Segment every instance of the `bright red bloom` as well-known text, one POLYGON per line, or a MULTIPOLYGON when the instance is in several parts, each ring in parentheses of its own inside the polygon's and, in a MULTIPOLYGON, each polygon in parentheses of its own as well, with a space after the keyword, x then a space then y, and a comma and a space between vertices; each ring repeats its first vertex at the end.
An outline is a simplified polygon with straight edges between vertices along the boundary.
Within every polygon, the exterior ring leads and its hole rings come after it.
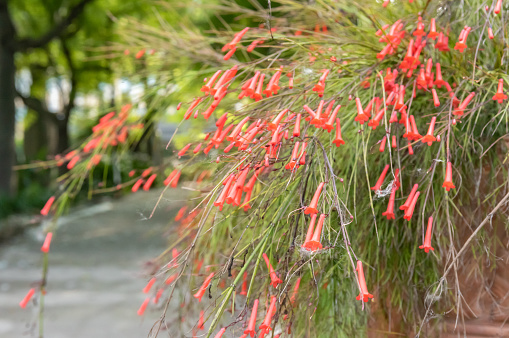
POLYGON ((431 250, 435 250, 433 249, 435 248, 431 247, 432 226, 433 221, 433 216, 429 217, 426 233, 423 245, 419 246, 420 249, 424 249, 425 253, 428 253, 430 249, 431 250))
POLYGON ((386 175, 390 167, 390 166, 388 163, 384 168, 375 186, 371 187, 371 190, 377 191, 380 190, 380 189, 382 185, 386 175))
POLYGON ((144 181, 144 180, 140 178, 140 179, 137 180, 133 186, 131 190, 133 191, 131 192, 137 192, 139 189, 142 183, 143 185, 144 181))
POLYGON ((503 79, 499 79, 497 92, 493 97, 492 99, 496 101, 500 104, 505 100, 507 99, 507 94, 506 96, 503 92, 503 79))
POLYGON ((216 334, 214 338, 221 338, 225 332, 226 330, 226 328, 221 328, 219 332, 216 334))
POLYGON ((273 329, 270 326, 272 320, 272 316, 275 314, 276 308, 276 296, 271 296, 271 302, 266 314, 265 318, 263 322, 259 327, 259 328, 264 334, 273 329))
POLYGON ((152 174, 147 180, 144 185, 143 188, 143 190, 148 191, 153 183, 155 179, 157 176, 157 174, 152 174))
POLYGON ((395 194, 397 190, 395 187, 391 190, 391 192, 387 209, 386 211, 382 213, 382 216, 386 216, 387 218, 387 220, 395 219, 394 209, 395 201, 395 194))
POLYGON ((317 205, 321 194, 321 192, 325 184, 324 182, 321 182, 318 187, 309 206, 304 210, 304 214, 314 214, 318 213, 317 205))
POLYGON ((232 49, 226 54, 225 55, 223 58, 224 61, 225 59, 225 61, 229 60, 234 53, 235 53, 237 48, 235 47, 232 49))
POLYGON ((341 131, 341 127, 339 118, 336 118, 336 134, 335 138, 332 143, 333 143, 338 147, 341 145, 345 144, 345 142, 342 138, 341 131))
POLYGON ((433 87, 432 92, 432 93, 434 104, 435 108, 436 107, 440 106, 440 102, 436 91, 433 87))
POLYGON ((289 110, 290 109, 285 109, 281 111, 274 120, 267 125, 267 129, 270 130, 276 130, 279 125, 279 124, 285 115, 289 110))
POLYGON ((49 212, 51 208, 51 207, 55 200, 55 196, 51 196, 45 204, 41 211, 40 210, 41 215, 46 216, 49 212))
POLYGON ((494 39, 494 36, 493 32, 492 27, 488 27, 488 35, 489 39, 494 39))
POLYGON ((460 116, 464 115, 464 111, 468 105, 475 95, 475 92, 472 92, 466 97, 464 101, 460 103, 457 109, 453 111, 453 115, 460 116))
POLYGON ((358 121, 361 125, 368 121, 369 121, 369 117, 364 113, 361 102, 359 98, 355 98, 358 114, 355 118, 354 121, 358 121))
POLYGON ((150 280, 142 291, 144 293, 148 293, 152 287, 155 282, 156 282, 156 278, 154 277, 150 279, 150 280))
POLYGON ((247 295, 247 272, 244 272, 243 279, 243 281, 241 290, 240 295, 245 295, 243 296, 247 295))
POLYGON ((379 149, 380 152, 384 152, 387 140, 387 136, 384 136, 382 139, 379 149))
POLYGON ((263 252, 263 257, 268 267, 271 280, 271 285, 275 288, 277 288, 278 284, 282 284, 282 280, 278 277, 277 277, 276 273, 271 264, 266 254, 264 253, 263 252))
POLYGON ((497 0, 497 2, 495 6, 494 12, 495 14, 499 14, 501 10, 502 6, 502 0, 497 0))
POLYGON ((48 232, 46 235, 45 240, 41 248, 41 252, 48 253, 49 251, 52 238, 53 235, 52 232, 48 232))
POLYGON ((35 289, 33 288, 31 288, 28 292, 27 294, 19 304, 21 308, 25 308, 28 303, 35 293, 35 289))
MULTIPOLYGON (((320 249, 324 246, 320 243, 320 239, 324 221, 326 216, 328 215, 324 214, 321 214, 317 225, 314 231, 313 235, 311 239, 307 241, 306 240, 302 246, 302 247, 310 251, 315 251, 320 249)), ((313 222, 317 215, 313 215, 312 222, 313 222)))
POLYGON ((412 201, 409 205, 407 209, 405 210, 404 219, 405 219, 409 222, 413 214, 417 201, 418 198, 420 194, 420 192, 416 192, 414 196, 413 197, 412 201))
POLYGON ((253 306, 249 322, 247 329, 244 332, 244 334, 249 335, 253 338, 255 334, 255 330, 257 311, 259 303, 259 301, 260 300, 256 299, 253 304, 253 306))
POLYGON ((435 40, 438 35, 439 35, 436 31, 436 25, 435 18, 432 18, 430 24, 430 31, 427 36, 427 37, 433 40, 435 40))
POLYGON ((144 301, 141 305, 137 312, 138 316, 142 316, 144 313, 149 303, 150 299, 150 297, 149 297, 144 300, 144 301))
POLYGON ((300 135, 300 131, 301 113, 297 114, 296 122, 295 123, 294 130, 292 135, 295 137, 299 137, 300 135))
POLYGON ((442 187, 443 187, 448 191, 451 189, 455 189, 455 186, 452 181, 452 164, 451 162, 447 162, 446 173, 445 179, 443 184, 442 187))
POLYGON ((401 206, 400 205, 400 210, 407 210, 412 201, 415 194, 418 188, 418 184, 414 184, 414 185, 408 197, 407 198, 406 202, 401 206))
POLYGON ((201 300, 206 291, 206 290, 210 283, 214 275, 214 273, 211 273, 205 280, 202 285, 197 292, 193 296, 199 300, 200 303, 201 301, 201 300))
POLYGON ((436 117, 432 117, 428 130, 427 134, 421 139, 421 142, 426 143, 429 145, 427 146, 431 146, 432 143, 436 141, 436 137, 434 137, 434 129, 436 121, 436 117))
POLYGON ((360 291, 360 293, 356 298, 357 300, 361 300, 364 302, 368 302, 369 299, 374 297, 373 295, 368 292, 364 274, 363 269, 362 263, 359 259, 357 262, 357 266, 356 270, 358 274, 358 279, 360 291))

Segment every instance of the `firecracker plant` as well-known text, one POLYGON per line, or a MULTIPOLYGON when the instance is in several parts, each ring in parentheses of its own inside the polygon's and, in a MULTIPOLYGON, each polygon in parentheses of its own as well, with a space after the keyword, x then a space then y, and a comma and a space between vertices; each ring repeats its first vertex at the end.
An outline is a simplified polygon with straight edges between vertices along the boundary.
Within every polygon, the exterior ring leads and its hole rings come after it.
MULTIPOLYGON (((170 247, 155 260, 159 267, 143 290, 148 296, 137 312, 141 317, 148 307, 163 314, 150 333, 154 337, 166 330, 181 336, 232 337, 297 337, 364 336, 373 323, 373 312, 400 317, 397 330, 404 335, 431 335, 441 329, 440 320, 451 315, 463 321, 466 305, 461 292, 464 259, 470 251, 479 262, 470 273, 483 274, 486 261, 497 264, 487 252, 496 244, 485 231, 495 215, 503 211, 507 199, 507 150, 505 146, 508 131, 507 20, 503 0, 318 1, 314 3, 285 0, 265 6, 243 7, 228 0, 210 7, 219 14, 237 14, 234 20, 199 35, 192 29, 174 30, 169 22, 156 29, 133 20, 126 28, 126 46, 113 46, 119 57, 143 58, 156 76, 159 90, 178 83, 176 91, 158 100, 161 116, 180 97, 193 97, 175 107, 182 119, 170 145, 179 145, 174 158, 157 167, 130 173, 130 178, 117 187, 89 187, 90 194, 118 190, 150 189, 152 185, 163 185, 165 190, 185 186, 195 195, 176 214, 170 247), (187 74, 178 74, 171 68, 184 59, 192 66, 187 74), (167 310, 173 306, 179 311, 179 319, 167 322, 167 310)), ((107 159, 121 146, 136 142, 139 120, 128 124, 129 105, 103 117, 86 144, 55 159, 55 163, 66 163, 69 172, 60 178, 63 192, 50 199, 41 213, 59 215, 74 191, 81 189, 96 164, 107 159)), ((36 291, 43 297, 44 283, 20 304, 24 307, 36 291)), ((41 250, 48 256, 51 231, 41 250)))

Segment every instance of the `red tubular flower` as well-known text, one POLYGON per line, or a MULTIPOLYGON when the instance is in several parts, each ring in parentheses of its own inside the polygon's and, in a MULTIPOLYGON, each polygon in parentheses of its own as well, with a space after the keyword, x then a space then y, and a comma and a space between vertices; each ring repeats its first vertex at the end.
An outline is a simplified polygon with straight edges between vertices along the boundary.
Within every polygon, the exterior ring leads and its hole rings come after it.
POLYGON ((374 297, 373 295, 368 292, 364 274, 363 269, 362 263, 359 259, 357 262, 357 266, 356 270, 358 274, 359 283, 360 293, 356 298, 356 300, 361 300, 364 302, 368 302, 369 299, 374 297))
POLYGON ((502 0, 498 0, 495 6, 494 11, 495 14, 499 14, 501 10, 502 6, 502 0))
POLYGON ((294 305, 295 303, 296 298, 299 287, 300 285, 301 280, 300 276, 297 280, 296 285, 295 283, 294 289, 292 295, 290 299, 291 304, 294 305))
POLYGON ((237 48, 235 46, 234 48, 230 50, 227 54, 224 55, 223 60, 227 61, 228 60, 229 60, 234 53, 235 53, 237 48))
POLYGON ((424 23, 422 21, 422 17, 420 16, 419 15, 418 20, 417 28, 414 32, 413 35, 416 36, 424 36, 427 34, 424 31, 424 23))
POLYGON ((147 180, 144 185, 143 188, 143 190, 148 191, 153 183, 155 179, 157 176, 157 174, 152 174, 147 180))
POLYGON ((243 296, 247 295, 247 272, 244 272, 243 279, 242 288, 240 294, 241 295, 245 295, 243 296))
POLYGON ((392 135, 392 140, 391 144, 392 148, 397 148, 397 140, 395 135, 392 135))
POLYGON ((283 118, 289 110, 290 109, 284 109, 278 114, 274 120, 267 125, 267 129, 270 130, 276 130, 279 124, 283 118))
MULTIPOLYGON (((210 79, 207 83, 206 85, 202 86, 201 91, 207 94, 210 92, 213 87, 214 83, 222 72, 221 70, 218 70, 210 79)), ((194 109, 194 107, 189 109, 194 109)))
POLYGON ((408 220, 409 222, 413 214, 417 201, 418 198, 420 194, 420 192, 416 192, 412 199, 412 201, 409 205, 407 209, 405 210, 404 219, 408 220))
POLYGON ((31 299, 35 293, 35 289, 33 288, 31 288, 28 292, 27 294, 19 304, 21 308, 26 308, 26 306, 31 299))
POLYGON ((196 154, 201 150, 202 144, 203 143, 199 143, 193 150, 193 153, 196 154))
POLYGON ((354 121, 358 121, 361 125, 368 121, 369 121, 369 117, 364 113, 361 102, 359 98, 355 98, 358 114, 355 118, 354 121))
POLYGON ((230 135, 226 137, 226 140, 231 142, 236 140, 241 131, 243 126, 248 122, 249 118, 250 117, 245 117, 233 130, 230 135))
POLYGON ((381 174, 375 186, 371 187, 371 190, 377 191, 380 190, 380 189, 382 185, 386 175, 390 167, 390 166, 388 163, 384 168, 384 169, 381 174))
POLYGON ((425 253, 428 253, 430 249, 434 251, 434 249, 435 248, 431 247, 432 225, 433 221, 433 216, 429 217, 428 222, 426 233, 423 245, 419 246, 420 249, 424 249, 425 253))
POLYGON ((46 216, 49 212, 51 208, 51 207, 55 200, 55 196, 51 196, 45 204, 43 208, 42 208, 40 212, 42 216, 43 215, 46 216))
POLYGON ((220 338, 222 337, 226 330, 226 328, 221 328, 221 330, 216 334, 214 338, 220 338))
POLYGON ((271 296, 271 302, 266 314, 265 318, 263 322, 259 327, 260 330, 262 330, 263 334, 269 333, 268 332, 273 329, 270 326, 272 319, 273 314, 275 313, 276 307, 276 296, 271 296))
MULTIPOLYGON (((332 114, 324 125, 323 128, 329 132, 330 133, 333 128, 333 125, 336 119, 336 117, 340 108, 341 108, 341 105, 339 105, 335 107, 332 113, 332 114)), ((332 106, 330 105, 329 105, 330 107, 332 106)), ((331 103, 333 103, 332 101, 331 103)))
POLYGON ((294 130, 292 135, 295 137, 299 137, 300 135, 300 131, 301 113, 297 114, 296 122, 295 123, 294 130))
POLYGON ((446 173, 445 179, 443 184, 442 187, 443 187, 448 191, 451 189, 455 189, 455 186, 452 181, 452 164, 451 162, 447 162, 446 173))
POLYGON ((488 30, 488 35, 489 39, 494 39, 494 35, 493 32, 492 27, 489 27, 488 30))
POLYGON ((412 127, 412 138, 413 140, 417 140, 421 138, 422 137, 419 133, 417 129, 417 128, 414 116, 412 115, 410 115, 410 120, 412 127))
POLYGON ((150 299, 150 297, 149 297, 144 300, 144 301, 141 305, 137 312, 138 317, 139 316, 142 316, 144 313, 149 303, 150 299))
POLYGON ((500 104, 505 100, 507 99, 507 94, 506 96, 503 92, 503 79, 499 79, 497 92, 493 97, 492 99, 496 101, 500 104))
POLYGON ((299 149, 299 142, 296 142, 294 146, 290 160, 290 162, 284 167, 286 168, 284 169, 293 170, 297 164, 298 153, 299 149))
POLYGON ((77 155, 76 156, 75 155, 67 165, 67 169, 71 170, 76 164, 80 159, 80 157, 81 156, 77 155))
POLYGON ((202 309, 200 312, 200 317, 197 325, 197 329, 200 330, 204 330, 204 312, 202 309))
POLYGON ((440 106, 440 102, 436 91, 433 87, 432 92, 432 93, 434 104, 435 108, 436 107, 440 106))
POLYGON ((151 278, 147 285, 145 287, 142 291, 144 293, 148 293, 152 287, 155 282, 156 282, 156 278, 154 277, 152 278, 151 278))
POLYGON ((189 144, 188 144, 181 149, 178 153, 178 155, 179 157, 184 156, 187 151, 190 148, 191 144, 190 142, 189 144))
POLYGON ((220 128, 224 127, 224 125, 228 117, 228 113, 224 113, 217 121, 215 125, 216 125, 216 127, 220 128))
POLYGON ((135 56, 136 59, 140 59, 145 54, 146 50, 145 49, 141 49, 143 50, 138 51, 135 56))
POLYGON ((467 96, 463 102, 461 102, 456 110, 454 110, 453 115, 460 116, 464 115, 464 111, 468 105, 475 95, 475 92, 472 92, 467 96))
POLYGON ((315 251, 323 248, 323 247, 320 241, 321 233, 323 226, 324 221, 327 215, 325 214, 321 214, 318 223, 311 239, 303 244, 304 248, 310 251, 315 251))
POLYGON ((399 92, 398 96, 397 101, 394 108, 398 110, 406 109, 407 107, 404 103, 405 90, 405 86, 401 85, 399 88, 399 92))
POLYGON ((313 214, 311 217, 310 223, 308 227, 308 231, 307 232, 306 237, 303 243, 302 248, 305 248, 305 244, 309 242, 312 238, 314 231, 314 227, 317 216, 317 214, 313 214))
POLYGON ((415 194, 418 188, 418 184, 414 184, 414 185, 408 197, 407 198, 406 202, 401 206, 400 205, 400 210, 407 210, 412 201, 415 194))
POLYGON ((466 43, 467 38, 469 33, 471 29, 471 27, 465 26, 465 27, 460 34, 458 41, 453 49, 461 51, 459 52, 462 53, 463 53, 466 48, 468 47, 466 43))
POLYGON ((342 138, 341 131, 341 127, 339 118, 336 118, 336 134, 335 139, 332 143, 336 145, 338 147, 341 145, 345 144, 345 142, 342 138))
MULTIPOLYGON (((373 119, 368 122, 368 126, 373 128, 373 130, 376 130, 376 128, 379 124, 384 116, 386 111, 386 108, 384 108, 377 112, 377 113, 373 119)), ((396 122, 397 120, 396 111, 394 111, 394 116, 396 116, 396 122)), ((389 122, 391 123, 392 118, 391 116, 391 120, 389 122)))
POLYGON ((255 333, 255 329, 257 312, 259 301, 260 300, 256 299, 253 304, 253 306, 249 322, 247 329, 244 332, 244 334, 249 335, 252 337, 254 337, 255 333))
POLYGON ((431 147, 432 143, 436 141, 436 139, 433 134, 434 134, 434 129, 436 121, 436 117, 432 117, 427 133, 421 140, 422 143, 427 143, 429 147, 430 145, 431 147))
POLYGON ((262 99, 262 93, 264 78, 265 78, 265 74, 261 74, 259 80, 258 84, 255 91, 252 96, 253 100, 254 98, 256 102, 262 99))
POLYGON ((395 219, 394 209, 395 201, 395 194, 397 190, 394 186, 392 190, 391 189, 391 194, 389 200, 388 206, 386 211, 382 213, 382 216, 386 216, 387 218, 387 220, 395 219))
POLYGON ((439 35, 436 31, 436 25, 435 18, 432 18, 430 24, 430 31, 427 36, 427 37, 433 40, 435 40, 438 35, 439 35))
POLYGON ((137 192, 139 189, 142 183, 143 185, 144 181, 143 179, 138 179, 133 186, 131 190, 133 191, 131 192, 137 192))
POLYGON ((45 240, 41 248, 41 252, 48 253, 49 251, 52 238, 53 235, 52 232, 48 232, 46 235, 45 240))
POLYGON ((249 86, 247 87, 245 91, 247 96, 251 97, 255 92, 256 87, 258 79, 260 75, 260 71, 256 71, 250 82, 249 86))
POLYGON ((175 221, 179 221, 184 215, 185 211, 187 210, 187 206, 185 206, 180 209, 179 210, 175 218, 175 221))
POLYGON ((197 293, 193 295, 196 298, 201 302, 201 300, 206 291, 206 290, 210 283, 214 275, 214 273, 211 273, 205 280, 200 288, 197 293))
POLYGON ((384 136, 382 139, 379 150, 380 152, 384 152, 387 140, 387 136, 384 136))
POLYGON ((275 271, 270 263, 270 262, 266 254, 264 253, 263 252, 263 257, 268 267, 271 280, 271 285, 275 288, 277 288, 278 284, 282 284, 282 280, 278 277, 277 276, 275 271))
POLYGON ((324 182, 321 182, 318 187, 309 206, 304 210, 304 214, 314 214, 318 213, 317 207, 321 192, 325 184, 324 182))

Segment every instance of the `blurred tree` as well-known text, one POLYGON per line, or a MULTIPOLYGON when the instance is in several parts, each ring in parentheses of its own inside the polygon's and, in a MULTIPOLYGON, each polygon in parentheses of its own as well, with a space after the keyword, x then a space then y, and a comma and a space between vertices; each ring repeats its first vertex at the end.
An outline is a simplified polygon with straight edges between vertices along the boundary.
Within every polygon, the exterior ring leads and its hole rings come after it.
POLYGON ((91 0, 39 0, 17 1, 0 0, 0 98, 2 105, 0 116, 0 157, 0 195, 9 193, 11 189, 11 168, 15 161, 14 135, 15 127, 15 98, 19 97, 29 110, 25 123, 24 147, 26 159, 32 159, 63 152, 69 147, 69 139, 68 130, 71 113, 75 108, 75 99, 78 93, 84 94, 91 91, 97 91, 100 82, 112 82, 114 64, 104 57, 94 59, 95 48, 115 41, 115 18, 127 15, 140 17, 144 15, 147 2, 135 0, 112 0, 107 2, 91 0), (60 90, 60 102, 55 110, 48 107, 47 100, 49 79, 60 90), (18 70, 28 70, 31 85, 16 89, 15 78, 18 70))

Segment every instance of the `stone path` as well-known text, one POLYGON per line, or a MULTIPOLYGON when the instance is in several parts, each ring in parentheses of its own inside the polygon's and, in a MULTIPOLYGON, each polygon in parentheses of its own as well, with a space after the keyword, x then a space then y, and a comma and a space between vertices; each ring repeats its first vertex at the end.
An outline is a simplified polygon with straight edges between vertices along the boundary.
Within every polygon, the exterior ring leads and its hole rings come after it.
MULTIPOLYGON (((140 192, 115 200, 106 200, 97 204, 74 209, 59 221, 59 227, 51 245, 45 318, 45 338, 114 338, 147 337, 150 328, 158 318, 160 310, 147 311, 144 317, 137 316, 136 311, 146 297, 141 291, 148 280, 142 275, 148 261, 162 252, 166 246, 165 233, 182 202, 177 198, 183 198, 182 191, 168 191, 152 219, 147 219, 160 194, 160 190, 140 192)), ((42 255, 40 249, 43 239, 41 228, 34 228, 9 242, 0 245, 0 338, 37 337, 37 331, 32 328, 37 317, 36 308, 31 302, 26 309, 21 309, 18 304, 30 288, 30 284, 41 278, 42 255)))

